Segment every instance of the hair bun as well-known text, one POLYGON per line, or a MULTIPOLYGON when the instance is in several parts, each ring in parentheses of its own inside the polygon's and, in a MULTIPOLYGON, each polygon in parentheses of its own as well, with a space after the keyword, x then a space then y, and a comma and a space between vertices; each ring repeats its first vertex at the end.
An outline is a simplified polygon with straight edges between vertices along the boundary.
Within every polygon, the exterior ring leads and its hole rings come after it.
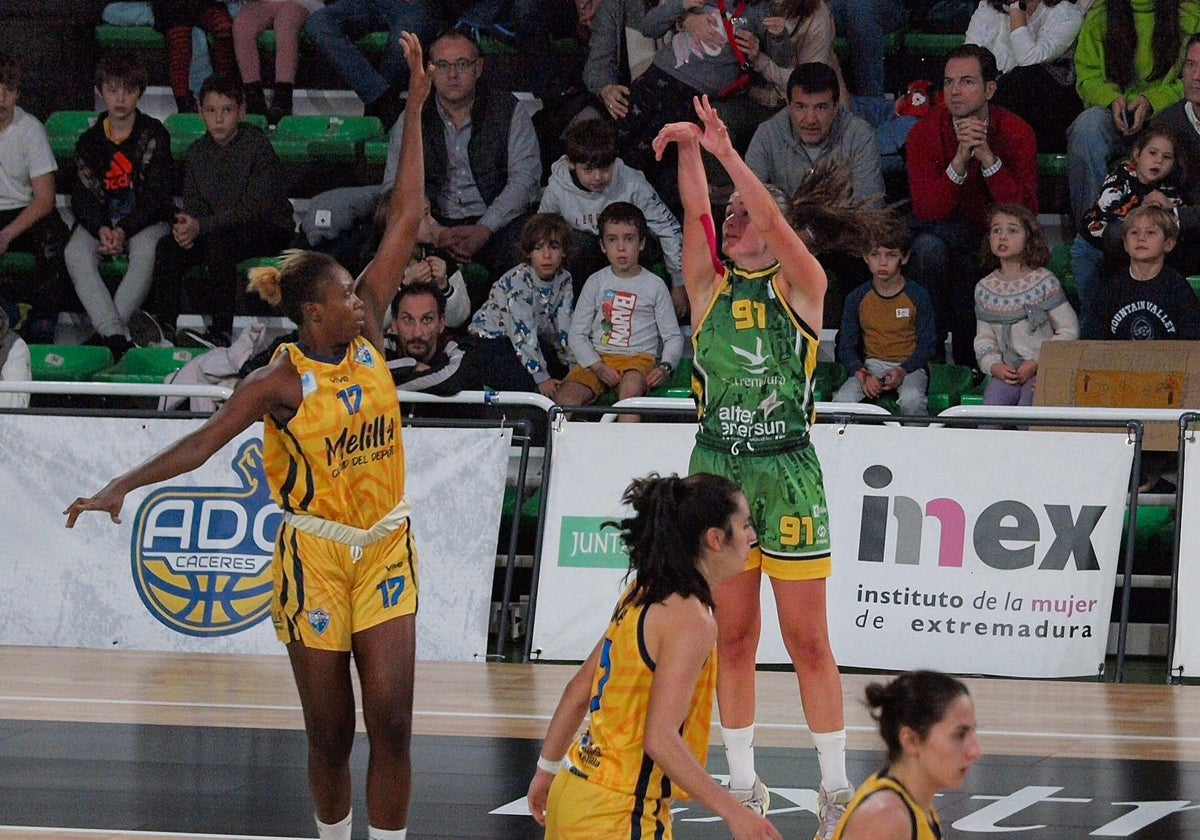
POLYGON ((281 278, 281 273, 278 268, 271 266, 259 266, 251 269, 248 273, 248 281, 247 290, 256 292, 265 302, 274 307, 279 305, 282 299, 281 278))

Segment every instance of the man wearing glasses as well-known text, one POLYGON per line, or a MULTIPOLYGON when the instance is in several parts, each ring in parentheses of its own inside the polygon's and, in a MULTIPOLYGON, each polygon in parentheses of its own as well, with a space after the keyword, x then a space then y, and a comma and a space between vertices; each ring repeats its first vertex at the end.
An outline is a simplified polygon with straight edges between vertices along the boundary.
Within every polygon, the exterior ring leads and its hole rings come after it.
MULTIPOLYGON (((435 40, 429 52, 435 96, 426 103, 423 117, 426 187, 434 217, 444 226, 435 244, 463 263, 476 262, 487 267, 490 279, 473 287, 468 279, 468 291, 473 311, 485 301, 492 281, 519 261, 519 234, 537 197, 541 174, 540 148, 530 114, 511 93, 480 82, 484 67, 475 43, 454 30, 435 40)), ((395 174, 403 132, 403 122, 398 122, 392 132, 384 183, 395 174)))

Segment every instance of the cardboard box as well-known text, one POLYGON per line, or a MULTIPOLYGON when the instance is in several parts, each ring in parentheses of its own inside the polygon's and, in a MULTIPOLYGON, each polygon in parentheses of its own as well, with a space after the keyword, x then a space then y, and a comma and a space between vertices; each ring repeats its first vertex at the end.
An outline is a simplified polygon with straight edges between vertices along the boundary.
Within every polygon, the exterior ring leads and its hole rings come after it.
MULTIPOLYGON (((1171 409, 1200 408, 1200 342, 1182 341, 1048 341, 1042 344, 1033 404, 1046 406, 1167 408, 1171 409)), ((1175 452, 1178 445, 1178 423, 1156 422, 1146 424, 1143 446, 1146 450, 1175 452)))

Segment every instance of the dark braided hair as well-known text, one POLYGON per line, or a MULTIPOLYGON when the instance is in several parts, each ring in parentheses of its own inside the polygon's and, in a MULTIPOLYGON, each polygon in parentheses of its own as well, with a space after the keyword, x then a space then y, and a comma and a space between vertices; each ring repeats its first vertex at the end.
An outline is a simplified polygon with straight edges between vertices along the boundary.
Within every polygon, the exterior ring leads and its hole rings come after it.
POLYGON ((913 730, 923 739, 927 737, 932 727, 942 720, 952 702, 962 696, 970 696, 967 688, 962 682, 946 674, 927 669, 902 673, 888 684, 872 683, 866 687, 866 701, 872 716, 878 723, 881 736, 887 748, 887 760, 889 765, 900 759, 903 753, 899 735, 902 728, 907 727, 913 730))
POLYGON ((605 523, 619 528, 630 559, 629 574, 634 575, 635 582, 630 601, 636 604, 654 604, 674 594, 686 597, 695 597, 708 606, 714 606, 709 584, 696 566, 707 530, 715 527, 732 537, 731 518, 737 509, 740 490, 737 484, 725 478, 707 473, 698 473, 682 478, 675 474, 664 477, 652 472, 648 477, 633 480, 621 499, 634 510, 634 516, 619 521, 605 523))

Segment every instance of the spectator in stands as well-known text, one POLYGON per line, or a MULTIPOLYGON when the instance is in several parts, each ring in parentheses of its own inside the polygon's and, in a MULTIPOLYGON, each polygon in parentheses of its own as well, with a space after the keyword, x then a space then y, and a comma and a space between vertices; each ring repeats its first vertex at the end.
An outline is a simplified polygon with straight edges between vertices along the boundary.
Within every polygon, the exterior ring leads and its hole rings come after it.
POLYGON ((96 86, 106 109, 93 126, 80 136, 75 148, 77 178, 71 201, 76 224, 65 251, 66 266, 77 295, 90 319, 99 342, 111 348, 118 359, 133 343, 150 344, 164 338, 155 321, 139 309, 150 291, 157 243, 169 233, 174 209, 171 192, 172 163, 169 136, 162 123, 137 108, 147 83, 147 72, 130 51, 114 51, 102 57, 96 71, 96 86), (128 254, 128 267, 114 293, 110 291, 100 273, 100 261, 128 254))
POLYGON ((600 100, 601 112, 612 119, 623 120, 628 114, 631 78, 625 28, 640 29, 648 0, 600 0, 595 11, 587 56, 582 75, 585 87, 600 100))
POLYGON ((1184 98, 1153 117, 1152 126, 1162 125, 1170 128, 1176 140, 1180 159, 1187 164, 1181 185, 1184 203, 1176 209, 1180 228, 1180 239, 1171 256, 1172 262, 1180 266, 1200 267, 1200 32, 1190 36, 1185 47, 1185 56, 1181 74, 1184 98))
POLYGON ((526 259, 496 281, 485 304, 475 313, 469 332, 478 338, 480 365, 485 385, 500 391, 535 391, 552 398, 562 378, 574 360, 568 345, 573 299, 571 277, 565 266, 572 230, 563 218, 555 214, 536 214, 523 226, 520 243, 526 259))
POLYGON ((979 369, 990 376, 984 395, 984 405, 1032 406, 1040 348, 1046 340, 1073 340, 1079 337, 1079 323, 1058 280, 1045 266, 1050 262, 1050 251, 1036 217, 1025 207, 1018 205, 999 205, 990 210, 988 241, 983 263, 994 270, 978 282, 975 290, 976 330, 974 345, 979 369))
MULTIPOLYGON (((433 215, 442 226, 435 244, 461 262, 481 262, 495 278, 522 260, 521 230, 537 197, 542 168, 537 137, 529 113, 510 92, 479 83, 484 71, 477 45, 454 30, 435 40, 428 55, 434 70, 434 95, 425 106, 424 118, 426 191, 433 202, 433 215)), ((403 122, 392 131, 384 183, 394 176, 403 134, 403 122)), ((490 284, 474 285, 467 280, 473 310, 487 298, 490 284)))
POLYGON ((440 4, 431 0, 339 0, 314 11, 304 26, 304 32, 331 63, 345 83, 351 87, 364 103, 366 114, 380 119, 386 130, 394 124, 405 105, 402 95, 408 85, 408 72, 399 36, 402 31, 414 32, 425 44, 434 38, 442 24, 440 4), (357 40, 376 30, 389 31, 388 44, 378 70, 356 44, 357 40))
POLYGON ((279 160, 263 130, 240 120, 245 114, 244 92, 237 77, 214 75, 205 81, 200 91, 200 112, 208 131, 189 148, 185 161, 182 211, 177 212, 170 236, 160 240, 155 254, 154 292, 161 321, 172 327, 185 302, 196 312, 212 316, 211 333, 200 337, 207 343, 229 346, 234 315, 246 298, 236 265, 249 257, 279 253, 291 243, 294 227, 292 207, 287 197, 279 160), (190 268, 205 266, 208 276, 185 278, 190 268))
POLYGON ((648 230, 654 234, 651 253, 642 256, 642 262, 652 264, 661 253, 671 284, 671 296, 677 313, 686 313, 687 302, 682 273, 682 233, 678 220, 662 201, 642 173, 629 167, 617 156, 616 135, 610 123, 597 117, 574 124, 566 135, 564 156, 552 165, 550 177, 537 212, 561 214, 573 228, 568 267, 571 272, 577 297, 588 277, 612 262, 602 249, 599 222, 602 212, 614 202, 629 202, 642 213, 648 230))
MULTIPOLYGON (((446 253, 433 245, 441 231, 441 225, 433 218, 429 199, 425 197, 423 214, 418 230, 414 252, 405 270, 402 285, 406 286, 414 283, 429 284, 438 291, 443 300, 442 313, 446 326, 455 329, 466 324, 472 314, 464 276, 456 261, 446 253)), ((363 255, 362 264, 369 263, 385 232, 390 212, 391 191, 387 190, 380 197, 373 220, 374 232, 369 252, 363 255)))
POLYGON ((1067 128, 1083 108, 1074 86, 1074 57, 1072 49, 1083 21, 1083 12, 1076 0, 1027 0, 1007 3, 1003 0, 981 0, 966 31, 966 42, 989 48, 996 57, 1000 76, 993 102, 1019 115, 1033 126, 1039 152, 1064 152, 1067 128))
POLYGON ((440 289, 429 281, 417 281, 401 285, 394 302, 395 312, 389 333, 384 337, 387 344, 387 363, 397 387, 402 390, 421 391, 445 396, 455 394, 462 390, 476 390, 482 387, 475 361, 475 353, 468 351, 446 331, 446 298, 440 289))
MULTIPOLYGON (((32 381, 31 356, 29 346, 17 333, 15 328, 18 311, 16 307, 0 299, 0 381, 32 381)), ((0 408, 27 408, 30 403, 30 394, 17 392, 0 392, 0 408)))
MULTIPOLYGON (((743 112, 751 75, 743 60, 751 67, 758 54, 747 49, 765 47, 777 64, 792 62, 793 46, 787 38, 771 36, 762 22, 773 10, 769 0, 750 0, 733 8, 741 10, 735 22, 722 16, 716 0, 665 0, 647 11, 642 19, 641 32, 652 39, 665 39, 657 51, 650 67, 631 83, 627 115, 617 122, 618 147, 625 162, 644 173, 672 209, 679 205, 673 160, 657 161, 651 144, 663 124, 696 119, 693 98, 705 94, 715 101, 719 100, 735 142, 745 133, 747 139, 761 118, 743 112), (754 43, 744 37, 737 42, 737 31, 747 31, 755 36, 754 43), (734 46, 727 32, 734 31, 734 46)), ((742 149, 748 139, 736 144, 742 149)))
POLYGON ((913 210, 910 220, 915 236, 908 276, 925 287, 934 303, 940 351, 948 331, 953 333, 953 359, 957 364, 972 365, 974 358, 973 278, 972 255, 976 254, 985 228, 987 208, 995 203, 1020 204, 1037 213, 1036 145, 1032 127, 1009 111, 990 104, 998 76, 994 57, 987 48, 967 43, 948 54, 943 77, 944 100, 908 134, 908 171, 913 210))
POLYGON ((838 31, 847 37, 849 48, 850 87, 854 97, 854 111, 876 127, 891 118, 892 102, 884 97, 886 89, 885 66, 885 35, 900 28, 906 20, 907 11, 903 0, 829 0, 838 31))
MULTIPOLYGON (((28 304, 31 309, 23 326, 25 338, 32 343, 52 343, 66 281, 62 253, 67 230, 55 207, 55 172, 57 167, 44 126, 34 117, 19 107, 22 73, 19 61, 13 56, 0 52, 0 258, 9 251, 32 252, 36 260, 35 275, 13 283, 4 294, 15 302, 28 304)), ((15 329, 22 325, 16 320, 11 326, 15 329)))
MULTIPOLYGON (((771 37, 787 37, 793 45, 793 53, 785 63, 777 64, 764 50, 745 50, 757 54, 752 68, 764 81, 751 86, 750 96, 772 112, 788 103, 789 96, 789 80, 793 68, 812 62, 828 65, 837 75, 838 93, 835 99, 847 107, 850 98, 834 48, 835 28, 833 15, 825 0, 774 0, 774 14, 764 18, 764 26, 771 37)), ((740 36, 751 46, 755 37, 751 32, 745 32, 740 36)))
POLYGON ((239 71, 246 91, 248 113, 266 115, 271 125, 293 112, 293 95, 299 56, 299 39, 301 31, 310 15, 324 6, 322 0, 247 0, 233 21, 233 41, 239 71), (268 28, 274 29, 276 37, 273 99, 269 109, 267 104, 262 79, 257 37, 268 28))
POLYGON ((1179 228, 1171 211, 1152 205, 1144 205, 1131 211, 1125 219, 1123 238, 1130 260, 1129 269, 1118 271, 1102 284, 1094 297, 1083 335, 1084 339, 1151 340, 1200 340, 1200 301, 1185 278, 1165 263, 1166 255, 1176 244, 1179 228))
POLYGON ((936 336, 932 306, 928 295, 919 284, 906 282, 902 269, 908 260, 912 237, 905 223, 898 218, 894 226, 872 243, 864 258, 872 279, 850 293, 846 300, 837 337, 836 357, 850 376, 834 395, 833 401, 856 403, 864 399, 873 400, 895 393, 901 415, 923 415, 927 414, 928 364, 934 353, 936 336))
POLYGON ((1186 169, 1172 129, 1164 124, 1152 125, 1139 135, 1129 160, 1121 162, 1102 184, 1100 193, 1094 205, 1085 214, 1071 248, 1071 265, 1078 295, 1086 320, 1092 301, 1103 278, 1125 262, 1122 229, 1124 219, 1132 209, 1143 204, 1159 206, 1173 213, 1183 203, 1178 183, 1186 169))
MULTIPOLYGON (((555 401, 563 405, 588 405, 607 390, 615 390, 618 400, 641 396, 669 380, 682 355, 683 341, 670 293, 662 279, 640 265, 639 258, 648 237, 647 220, 639 208, 627 201, 610 203, 599 216, 600 245, 609 265, 592 274, 583 286, 571 320, 569 345, 576 362, 555 393, 555 401)), ((638 415, 623 415, 618 419, 636 421, 638 415)))
POLYGON ((824 63, 811 62, 798 65, 787 79, 787 106, 757 128, 747 150, 746 163, 760 180, 777 185, 788 197, 807 178, 818 161, 828 156, 838 159, 849 168, 854 198, 875 207, 883 204, 884 186, 879 149, 874 130, 864 120, 839 108, 839 80, 834 70, 824 63))
POLYGON ((211 38, 211 61, 215 75, 235 75, 237 71, 232 32, 233 22, 225 2, 217 0, 151 0, 156 28, 164 34, 167 44, 169 81, 179 113, 195 112, 198 107, 189 87, 189 71, 192 60, 192 30, 199 25, 211 38))
POLYGON ((1188 0, 1108 0, 1092 7, 1081 28, 1075 54, 1076 87, 1085 109, 1071 125, 1067 136, 1070 194, 1073 216, 1077 222, 1096 199, 1113 155, 1128 145, 1150 118, 1181 98, 1179 75, 1183 40, 1200 29, 1200 5, 1188 0))

